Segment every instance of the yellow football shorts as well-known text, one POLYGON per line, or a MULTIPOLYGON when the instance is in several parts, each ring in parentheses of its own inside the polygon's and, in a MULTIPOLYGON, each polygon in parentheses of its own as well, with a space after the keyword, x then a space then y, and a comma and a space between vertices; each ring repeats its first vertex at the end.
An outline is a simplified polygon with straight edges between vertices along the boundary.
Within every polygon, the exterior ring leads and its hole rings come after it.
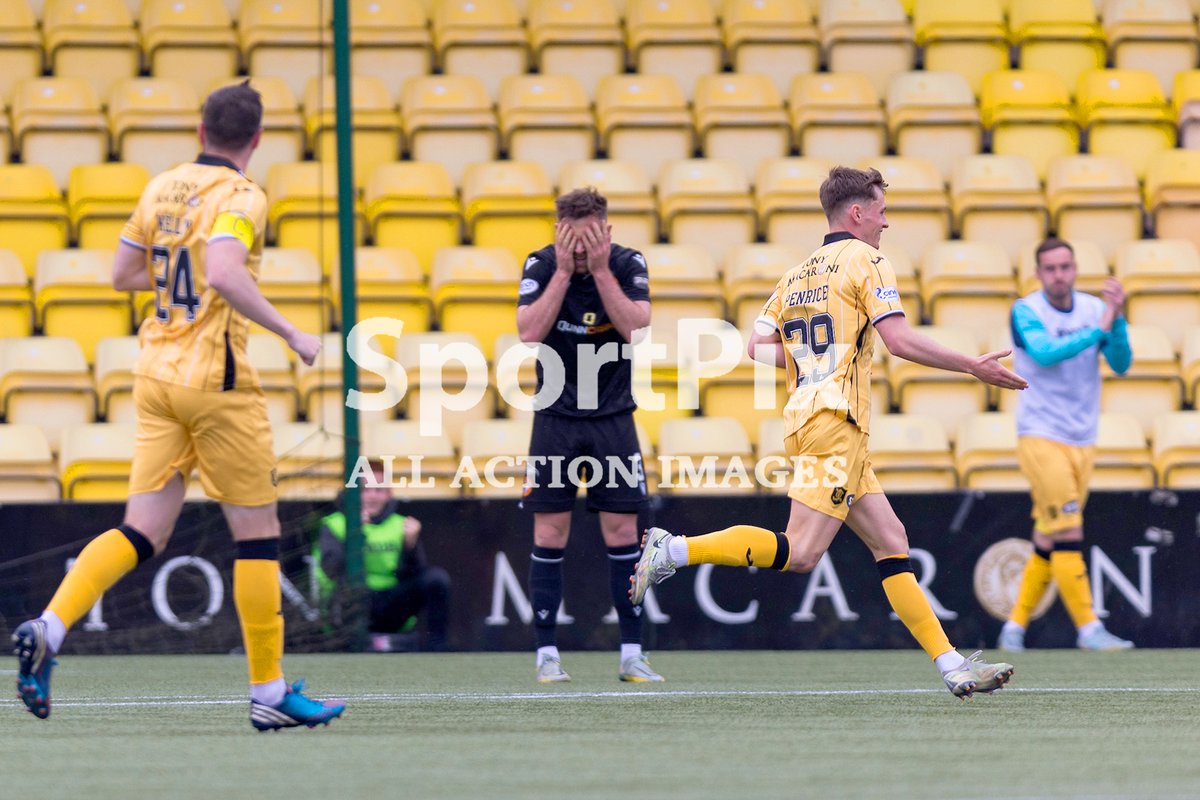
POLYGON ((856 425, 843 419, 831 410, 824 410, 809 418, 800 429, 785 439, 785 452, 794 464, 793 478, 788 493, 789 498, 820 512, 844 521, 854 500, 868 493, 881 493, 882 489, 870 465, 867 435, 856 425))
POLYGON ((1020 469, 1030 483, 1033 503, 1032 516, 1035 521, 1035 530, 1047 536, 1082 525, 1082 514, 1087 498, 1095 447, 1078 447, 1039 437, 1023 436, 1018 439, 1018 458, 1020 469))
POLYGON ((240 506, 262 506, 276 501, 275 475, 276 461, 264 394, 258 387, 223 392, 207 391, 135 376, 133 394, 137 417, 136 438, 130 482, 131 495, 161 490, 177 471, 186 483, 197 466, 205 492, 215 500, 240 506))

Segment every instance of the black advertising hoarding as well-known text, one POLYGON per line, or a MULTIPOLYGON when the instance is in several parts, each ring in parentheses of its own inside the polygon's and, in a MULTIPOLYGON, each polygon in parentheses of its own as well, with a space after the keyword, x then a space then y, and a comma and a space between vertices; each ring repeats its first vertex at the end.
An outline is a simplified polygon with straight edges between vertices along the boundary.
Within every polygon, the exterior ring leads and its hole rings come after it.
MULTIPOLYGON (((647 646, 658 649, 761 648, 882 648, 915 646, 902 624, 892 618, 867 549, 845 528, 824 560, 810 576, 708 566, 686 568, 651 593, 644 608, 647 646)), ((1093 493, 1085 513, 1086 553, 1098 612, 1114 632, 1144 647, 1200 646, 1200 493, 1093 493)), ((71 634, 65 652, 226 652, 240 645, 231 591, 232 544, 215 504, 188 504, 167 552, 128 575, 71 634)), ((908 530, 915 567, 953 643, 962 648, 992 647, 1028 551, 1029 501, 1025 494, 896 494, 890 499, 908 530)), ((426 501, 404 507, 424 522, 422 537, 431 562, 446 568, 452 578, 451 645, 457 650, 516 650, 532 648, 527 579, 532 517, 511 500, 470 502, 426 501)), ((66 566, 92 535, 122 521, 120 505, 0 506, 0 627, 10 629, 45 606, 66 566)), ((564 649, 615 648, 619 637, 608 594, 608 565, 595 517, 578 508, 565 561, 566 588, 558 641, 564 649)), ((282 503, 284 602, 289 647, 294 650, 343 649, 348 638, 314 598, 306 557, 309 539, 329 504, 282 503)), ((782 496, 658 496, 644 520, 683 533, 700 533, 741 522, 782 530, 789 504, 782 496)), ((1033 647, 1073 646, 1075 633, 1065 612, 1057 603, 1031 625, 1027 641, 1033 647)))

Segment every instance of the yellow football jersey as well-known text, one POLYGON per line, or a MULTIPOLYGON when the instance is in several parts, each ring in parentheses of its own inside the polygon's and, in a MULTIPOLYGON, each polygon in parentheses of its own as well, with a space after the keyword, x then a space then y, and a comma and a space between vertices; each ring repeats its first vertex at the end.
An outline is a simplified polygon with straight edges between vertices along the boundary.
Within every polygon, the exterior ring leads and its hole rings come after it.
POLYGON ((156 309, 139 327, 140 356, 134 370, 136 374, 208 391, 219 391, 258 385, 258 376, 245 353, 249 320, 235 310, 207 283, 206 268, 207 243, 225 238, 236 238, 248 247, 247 267, 256 281, 265 237, 267 206, 265 193, 226 159, 202 154, 196 162, 183 164, 157 176, 148 185, 121 235, 121 241, 143 250, 154 288, 156 309))
POLYGON ((790 357, 786 366, 788 383, 793 388, 784 410, 785 436, 797 431, 814 413, 828 408, 868 432, 872 359, 875 335, 872 323, 892 314, 903 313, 892 266, 880 251, 844 232, 828 234, 823 245, 782 277, 755 323, 762 333, 778 330, 790 357))

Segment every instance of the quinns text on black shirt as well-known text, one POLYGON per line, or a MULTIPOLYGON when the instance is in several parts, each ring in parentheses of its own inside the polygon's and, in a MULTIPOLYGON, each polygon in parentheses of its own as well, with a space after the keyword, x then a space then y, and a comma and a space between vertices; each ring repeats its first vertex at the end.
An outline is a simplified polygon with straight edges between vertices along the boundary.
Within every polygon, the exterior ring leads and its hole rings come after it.
MULTIPOLYGON (((622 348, 625 340, 609 320, 591 273, 574 273, 557 318, 542 342, 561 358, 565 369, 565 385, 559 397, 550 405, 537 412, 572 417, 599 417, 631 411, 636 407, 631 388, 632 365, 622 348), (585 368, 591 375, 579 375, 579 346, 583 346, 585 368)), ((611 248, 609 262, 612 273, 627 297, 635 301, 649 301, 649 283, 645 258, 638 251, 613 244, 611 248)), ((557 268, 554 246, 550 245, 531 254, 526 260, 519 290, 518 306, 531 304, 541 296, 557 268)), ((543 364, 540 358, 537 363, 538 390, 543 386, 543 364)))

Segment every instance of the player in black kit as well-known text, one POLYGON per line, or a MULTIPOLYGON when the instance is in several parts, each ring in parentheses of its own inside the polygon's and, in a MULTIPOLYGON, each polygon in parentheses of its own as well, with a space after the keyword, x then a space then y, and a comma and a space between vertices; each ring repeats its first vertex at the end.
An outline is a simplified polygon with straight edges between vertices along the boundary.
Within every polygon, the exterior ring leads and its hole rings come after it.
MULTIPOLYGON (((530 587, 538 651, 536 676, 541 683, 568 681, 556 644, 556 618, 563 594, 562 561, 570 530, 571 513, 579 481, 586 481, 588 510, 599 513, 601 531, 608 550, 611 596, 618 615, 621 637, 620 680, 653 683, 664 679, 651 669, 641 649, 640 607, 634 607, 628 597, 629 578, 638 559, 637 512, 648 500, 634 421, 630 343, 633 332, 650 324, 648 270, 642 253, 612 243, 606 199, 591 187, 570 192, 558 198, 555 242, 528 256, 519 290, 517 321, 522 342, 544 345, 561 359, 563 388, 546 406, 536 406, 522 506, 534 513, 534 542, 530 574, 530 587)), ((537 363, 539 393, 556 360, 542 356, 537 363)))

